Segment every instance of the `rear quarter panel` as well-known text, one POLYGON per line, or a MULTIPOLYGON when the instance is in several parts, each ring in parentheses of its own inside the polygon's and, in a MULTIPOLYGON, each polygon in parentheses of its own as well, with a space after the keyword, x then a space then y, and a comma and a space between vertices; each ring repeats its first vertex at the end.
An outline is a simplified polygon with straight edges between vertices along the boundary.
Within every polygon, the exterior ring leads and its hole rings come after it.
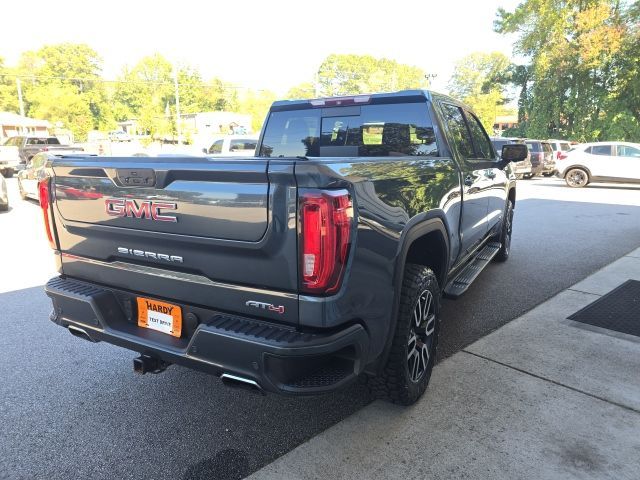
POLYGON ((457 235, 461 204, 459 171, 453 159, 446 157, 362 157, 346 159, 325 158, 296 163, 296 177, 299 188, 346 188, 351 192, 354 204, 355 232, 352 248, 353 254, 343 280, 343 287, 337 295, 327 298, 300 295, 300 324, 321 327, 330 327, 349 319, 363 322, 370 333, 372 357, 378 356, 384 345, 394 312, 396 264, 402 248, 404 234, 423 219, 426 212, 440 216, 448 231, 452 255, 458 251, 457 235))

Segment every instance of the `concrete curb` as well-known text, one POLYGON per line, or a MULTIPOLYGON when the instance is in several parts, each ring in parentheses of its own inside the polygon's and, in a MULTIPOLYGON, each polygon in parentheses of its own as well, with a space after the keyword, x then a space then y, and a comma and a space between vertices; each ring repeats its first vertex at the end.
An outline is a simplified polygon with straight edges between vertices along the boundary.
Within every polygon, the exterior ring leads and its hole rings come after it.
POLYGON ((581 328, 565 318, 627 280, 640 278, 640 247, 444 361, 435 368, 430 387, 421 401, 411 408, 403 408, 381 402, 375 402, 288 453, 252 475, 250 479, 381 478, 477 478, 500 479, 525 478, 594 478, 637 479, 640 466, 640 339, 606 330, 581 328))

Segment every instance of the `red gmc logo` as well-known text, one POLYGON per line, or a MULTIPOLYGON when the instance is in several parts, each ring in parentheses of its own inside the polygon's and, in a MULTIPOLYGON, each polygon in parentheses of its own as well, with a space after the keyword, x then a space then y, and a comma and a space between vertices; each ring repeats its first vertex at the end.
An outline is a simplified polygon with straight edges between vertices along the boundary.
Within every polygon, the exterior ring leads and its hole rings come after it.
POLYGON ((161 214, 161 210, 177 210, 177 204, 173 203, 152 201, 148 200, 140 201, 140 206, 134 199, 113 198, 105 199, 105 210, 108 215, 119 217, 126 217, 146 219, 150 219, 155 221, 172 222, 177 222, 177 217, 170 215, 165 215, 161 214))

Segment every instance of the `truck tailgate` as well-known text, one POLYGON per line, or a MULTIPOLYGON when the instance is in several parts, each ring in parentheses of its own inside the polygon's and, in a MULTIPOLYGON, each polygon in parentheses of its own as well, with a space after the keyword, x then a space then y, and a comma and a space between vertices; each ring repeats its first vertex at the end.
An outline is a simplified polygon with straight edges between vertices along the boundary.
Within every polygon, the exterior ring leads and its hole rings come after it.
MULTIPOLYGON (((134 289, 153 295, 170 278, 193 281, 194 298, 183 300, 220 308, 222 292, 237 291, 239 285, 257 293, 245 300, 263 302, 270 296, 258 294, 262 290, 293 294, 297 290, 296 235, 295 217, 296 195, 292 163, 278 162, 270 168, 268 160, 255 158, 145 157, 64 157, 53 162, 55 203, 54 212, 64 273, 77 278, 102 282, 114 287, 134 289), (211 295, 195 295, 197 288, 211 295), (141 277, 150 280, 145 284, 139 284, 141 277)), ((239 311, 247 311, 243 297, 237 300, 239 311)), ((292 320, 288 314, 296 314, 290 310, 279 319, 292 320)))

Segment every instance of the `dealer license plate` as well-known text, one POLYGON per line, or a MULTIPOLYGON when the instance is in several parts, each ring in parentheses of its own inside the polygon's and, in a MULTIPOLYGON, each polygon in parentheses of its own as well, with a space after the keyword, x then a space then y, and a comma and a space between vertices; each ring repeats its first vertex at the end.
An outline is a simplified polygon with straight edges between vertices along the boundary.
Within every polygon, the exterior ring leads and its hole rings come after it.
POLYGON ((175 305, 146 298, 137 297, 138 315, 138 326, 162 332, 176 337, 180 337, 182 324, 182 315, 180 307, 175 305))

